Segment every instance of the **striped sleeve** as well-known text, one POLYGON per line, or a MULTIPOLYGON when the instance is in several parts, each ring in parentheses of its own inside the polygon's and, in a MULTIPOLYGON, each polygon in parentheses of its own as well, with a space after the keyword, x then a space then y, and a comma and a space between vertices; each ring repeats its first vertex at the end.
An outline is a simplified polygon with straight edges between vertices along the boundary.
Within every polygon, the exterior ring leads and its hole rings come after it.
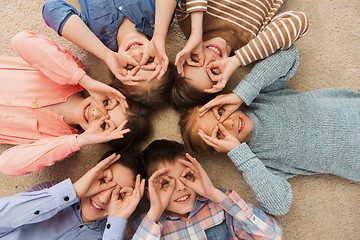
POLYGON ((207 11, 207 0, 186 0, 186 12, 189 13, 199 11, 207 11))
POLYGON ((302 12, 293 11, 289 11, 280 14, 275 17, 269 24, 264 27, 262 31, 245 46, 235 51, 236 55, 240 61, 242 66, 245 66, 251 63, 260 59, 263 59, 280 49, 286 49, 290 47, 295 41, 306 33, 308 29, 309 23, 308 18, 306 14, 302 12))

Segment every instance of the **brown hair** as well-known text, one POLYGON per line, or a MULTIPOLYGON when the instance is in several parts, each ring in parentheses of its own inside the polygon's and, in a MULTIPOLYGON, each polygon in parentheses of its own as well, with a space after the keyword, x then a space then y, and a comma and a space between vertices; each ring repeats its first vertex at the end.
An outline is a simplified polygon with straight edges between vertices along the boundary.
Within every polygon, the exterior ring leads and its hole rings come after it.
POLYGON ((112 164, 119 164, 130 169, 133 173, 135 178, 136 178, 137 174, 141 174, 141 178, 144 178, 144 170, 142 162, 142 156, 140 151, 134 148, 129 148, 131 149, 124 150, 120 150, 112 149, 106 152, 101 158, 99 162, 104 159, 108 157, 114 153, 119 154, 121 155, 120 159, 119 159, 115 162, 112 164))
POLYGON ((181 158, 187 161, 186 153, 184 145, 172 140, 160 139, 162 140, 155 140, 147 146, 147 148, 143 150, 143 156, 144 168, 146 175, 146 180, 156 171, 155 166, 160 163, 166 162, 173 163, 176 159, 181 158))
POLYGON ((201 153, 207 152, 205 153, 213 152, 214 149, 205 143, 202 139, 197 133, 196 124, 196 122, 198 118, 195 118, 197 112, 198 113, 199 106, 196 107, 192 108, 183 111, 180 117, 179 124, 180 129, 183 141, 184 141, 185 147, 196 153, 203 152, 201 153))
POLYGON ((216 96, 218 94, 211 94, 201 91, 197 89, 184 80, 187 78, 180 76, 176 70, 172 78, 174 78, 173 83, 170 94, 170 102, 176 110, 180 110, 187 109, 199 105, 205 104, 216 96))
MULTIPOLYGON (((149 120, 149 110, 140 104, 135 102, 130 99, 126 99, 129 107, 126 111, 126 117, 128 121, 124 128, 129 128, 131 132, 124 134, 124 138, 112 140, 107 143, 117 150, 122 150, 127 149, 131 146, 139 144, 149 136, 152 130, 152 126, 149 120)), ((110 86, 114 87, 111 83, 110 86)))
MULTIPOLYGON (((162 78, 160 84, 149 84, 149 87, 140 88, 137 86, 132 86, 126 85, 114 77, 114 79, 111 84, 113 86, 121 91, 124 95, 141 104, 145 106, 158 109, 158 108, 163 106, 168 102, 170 89, 171 89, 173 79, 174 79, 173 75, 176 71, 176 67, 171 63, 168 64, 168 69, 162 78)), ((159 81, 155 79, 151 81, 159 81)))

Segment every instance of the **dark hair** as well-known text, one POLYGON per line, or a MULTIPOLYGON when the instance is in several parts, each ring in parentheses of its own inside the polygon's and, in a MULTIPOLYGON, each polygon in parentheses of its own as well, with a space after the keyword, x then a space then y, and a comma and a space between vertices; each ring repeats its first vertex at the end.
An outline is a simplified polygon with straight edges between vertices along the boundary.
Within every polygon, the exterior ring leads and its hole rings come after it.
MULTIPOLYGON (((152 130, 152 126, 149 120, 149 110, 143 106, 127 98, 128 107, 129 106, 126 112, 126 116, 128 121, 124 128, 129 128, 131 132, 124 134, 124 138, 113 140, 106 143, 110 145, 115 149, 120 150, 128 149, 131 146, 139 144, 149 136, 152 130)), ((110 84, 112 87, 114 86, 110 84)))
POLYGON ((179 125, 182 137, 185 147, 195 153, 201 153, 199 152, 206 153, 213 152, 214 149, 205 143, 202 139, 197 133, 197 129, 195 129, 195 126, 197 119, 194 119, 194 114, 197 113, 200 106, 197 106, 183 111, 180 116, 179 125))
POLYGON ((147 148, 143 150, 143 158, 146 180, 156 171, 155 166, 159 163, 168 162, 173 163, 177 158, 181 158, 186 160, 186 153, 185 149, 183 145, 175 141, 163 139, 159 140, 155 140, 147 146, 147 148))
POLYGON ((185 80, 186 78, 179 75, 176 71, 173 75, 173 85, 171 89, 170 96, 170 102, 174 108, 178 110, 187 109, 193 107, 197 105, 201 105, 205 104, 212 99, 218 94, 216 93, 210 94, 199 90, 194 87, 185 80))
POLYGON ((151 81, 162 81, 161 84, 152 84, 148 87, 140 88, 137 86, 132 86, 126 85, 114 77, 114 79, 111 84, 115 88, 120 90, 124 95, 141 104, 145 106, 158 109, 158 108, 166 105, 163 103, 167 103, 169 98, 169 94, 172 84, 173 79, 174 79, 173 75, 176 71, 176 67, 171 63, 168 64, 168 69, 164 75, 161 80, 155 79, 151 81))
POLYGON ((112 164, 119 164, 130 169, 134 174, 135 178, 138 174, 140 174, 142 179, 145 175, 144 168, 142 162, 142 155, 140 151, 134 148, 129 148, 131 149, 124 150, 120 150, 112 149, 106 152, 101 158, 99 162, 104 159, 108 157, 114 153, 119 154, 121 155, 120 159, 119 159, 114 163, 112 164))

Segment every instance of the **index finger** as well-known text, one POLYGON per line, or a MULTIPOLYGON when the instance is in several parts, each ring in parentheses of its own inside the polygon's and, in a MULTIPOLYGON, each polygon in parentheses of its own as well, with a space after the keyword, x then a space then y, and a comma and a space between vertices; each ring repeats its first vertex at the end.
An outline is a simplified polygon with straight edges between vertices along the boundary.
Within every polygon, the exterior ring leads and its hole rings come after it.
POLYGON ((94 171, 98 171, 101 170, 101 171, 107 168, 113 163, 117 161, 119 158, 120 160, 121 155, 119 154, 114 153, 112 154, 108 157, 102 160, 91 169, 94 169, 94 171))

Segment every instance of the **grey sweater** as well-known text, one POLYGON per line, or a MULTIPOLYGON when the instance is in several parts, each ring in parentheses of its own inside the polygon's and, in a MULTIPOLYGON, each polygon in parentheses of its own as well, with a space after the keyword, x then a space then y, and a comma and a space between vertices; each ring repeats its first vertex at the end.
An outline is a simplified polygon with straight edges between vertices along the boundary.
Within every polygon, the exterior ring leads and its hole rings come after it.
POLYGON ((247 105, 241 110, 253 120, 253 130, 251 140, 248 144, 244 143, 227 153, 253 191, 257 200, 262 208, 270 214, 281 215, 289 211, 292 199, 291 185, 285 180, 298 174, 307 175, 319 173, 331 173, 355 181, 360 181, 360 94, 346 89, 324 89, 308 92, 302 92, 288 89, 284 89, 289 79, 294 75, 299 63, 299 54, 295 45, 286 50, 279 51, 255 65, 251 72, 241 81, 234 91, 247 105))

